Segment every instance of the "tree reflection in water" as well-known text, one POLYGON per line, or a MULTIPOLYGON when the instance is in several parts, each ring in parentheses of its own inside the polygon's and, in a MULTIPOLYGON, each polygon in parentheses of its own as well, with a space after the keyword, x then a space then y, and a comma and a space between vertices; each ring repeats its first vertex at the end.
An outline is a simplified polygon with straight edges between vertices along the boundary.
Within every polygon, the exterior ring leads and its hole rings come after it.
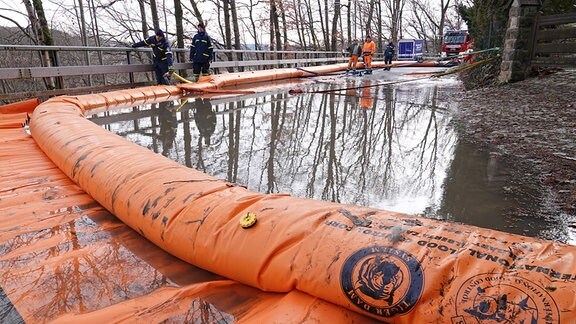
MULTIPOLYGON (((447 96, 454 87, 441 88, 435 84, 397 87, 377 85, 375 80, 354 78, 344 83, 346 90, 319 94, 309 93, 293 96, 283 92, 235 98, 191 98, 172 115, 159 117, 161 135, 171 128, 162 125, 177 123, 178 129, 169 133, 172 141, 163 141, 162 150, 154 146, 144 125, 152 125, 145 116, 133 132, 140 130, 142 137, 129 136, 130 140, 168 156, 181 163, 257 191, 267 193, 286 192, 299 196, 415 213, 421 212, 431 204, 437 204, 441 196, 440 187, 447 171, 455 143, 455 132, 448 124, 450 119, 438 97, 447 96)), ((342 84, 317 83, 310 90, 331 90, 342 84)), ((159 108, 163 115, 175 110, 159 108)), ((179 102, 169 103, 177 107, 179 102)), ((113 131, 118 127, 108 126, 113 131)))
MULTIPOLYGON (((0 251, 4 251, 0 260, 0 276, 1 280, 0 297, 5 292, 10 298, 9 302, 0 298, 0 322, 16 323, 25 322, 45 322, 66 314, 91 312, 132 299, 145 296, 162 287, 179 287, 202 281, 221 278, 177 259, 158 248, 102 208, 94 208, 87 211, 84 217, 66 210, 55 211, 53 217, 23 227, 22 231, 9 231, 0 247, 0 251), (20 309, 33 309, 32 313, 26 310, 27 318, 21 319, 13 310, 12 303, 20 309), (53 227, 42 227, 35 231, 25 231, 37 224, 44 225, 52 223, 53 227), (60 222, 67 218, 72 219, 67 222, 60 222)), ((196 315, 205 313, 209 318, 216 316, 220 318, 227 315, 218 313, 213 305, 208 309, 204 306, 196 308, 196 315)))
MULTIPOLYGON (((457 133, 450 123, 449 103, 452 93, 458 91, 457 81, 426 81, 395 85, 377 84, 378 80, 359 78, 349 78, 331 82, 318 82, 309 87, 304 94, 290 95, 285 91, 224 98, 213 98, 208 102, 212 109, 202 108, 210 117, 202 116, 197 106, 207 102, 207 98, 188 101, 177 113, 179 129, 174 141, 182 144, 170 149, 175 161, 263 193, 289 193, 297 196, 365 206, 414 214, 422 214, 438 217, 444 199, 450 199, 442 193, 452 180, 449 176, 458 140, 457 133), (208 120, 208 131, 200 122, 208 120), (190 124, 192 118, 195 122, 196 128, 190 124)), ((130 136, 130 140, 155 150, 150 138, 142 132, 140 137, 130 136)), ((141 124, 150 124, 145 117, 141 124)), ((108 125, 111 130, 118 128, 108 125)))

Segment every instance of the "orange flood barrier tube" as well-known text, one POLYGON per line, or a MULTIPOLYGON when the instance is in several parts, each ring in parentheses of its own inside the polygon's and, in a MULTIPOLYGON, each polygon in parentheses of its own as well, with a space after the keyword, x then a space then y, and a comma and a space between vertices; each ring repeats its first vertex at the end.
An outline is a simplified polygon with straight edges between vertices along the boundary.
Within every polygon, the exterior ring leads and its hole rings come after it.
MULTIPOLYGON (((103 206, 136 231, 163 249, 185 261, 210 271, 266 291, 283 292, 297 290, 389 323, 576 323, 575 301, 576 281, 576 247, 569 245, 370 208, 293 197, 285 194, 263 194, 239 187, 177 163, 108 132, 84 118, 85 103, 94 102, 81 97, 53 98, 37 107, 32 117, 31 132, 38 144, 59 168, 103 206), (239 222, 248 214, 256 216, 256 223, 246 229, 239 222)), ((103 94, 106 103, 131 102, 129 95, 141 96, 141 88, 103 94)), ((165 87, 151 87, 152 97, 165 87)))

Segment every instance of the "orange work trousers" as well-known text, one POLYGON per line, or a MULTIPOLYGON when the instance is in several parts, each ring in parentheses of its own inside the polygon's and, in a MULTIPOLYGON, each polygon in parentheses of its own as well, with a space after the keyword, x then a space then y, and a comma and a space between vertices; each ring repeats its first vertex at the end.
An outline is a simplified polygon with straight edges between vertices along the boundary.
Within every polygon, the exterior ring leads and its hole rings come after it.
POLYGON ((365 55, 364 54, 363 59, 365 65, 365 69, 371 69, 372 67, 372 56, 370 55, 365 55))
POLYGON ((358 55, 354 55, 354 54, 349 57, 348 65, 348 69, 352 69, 355 70, 358 62, 358 55))

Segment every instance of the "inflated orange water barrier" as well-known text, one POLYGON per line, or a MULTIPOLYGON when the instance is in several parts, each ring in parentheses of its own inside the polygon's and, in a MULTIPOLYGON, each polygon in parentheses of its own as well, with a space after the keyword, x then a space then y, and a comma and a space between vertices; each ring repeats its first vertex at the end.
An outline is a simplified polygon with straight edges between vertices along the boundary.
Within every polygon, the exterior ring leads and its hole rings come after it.
POLYGON ((0 277, 0 323, 151 323, 166 322, 239 323, 243 322, 260 323, 314 322, 329 323, 369 323, 375 320, 298 291, 285 294, 267 293, 208 272, 176 258, 160 249, 130 228, 96 202, 50 161, 20 125, 26 117, 20 114, 0 115, 14 119, 15 127, 0 129, 0 277))
MULTIPOLYGON (((103 206, 129 226, 158 246, 181 259, 217 274, 266 291, 277 292, 299 291, 385 322, 396 323, 576 323, 576 247, 542 240, 364 207, 303 199, 281 194, 270 195, 253 192, 181 165, 110 133, 84 118, 87 109, 106 109, 104 105, 136 102, 143 90, 134 89, 102 94, 103 101, 81 96, 54 98, 38 106, 32 117, 31 132, 37 143, 59 168, 103 206), (255 223, 245 222, 255 216, 255 223)), ((151 97, 157 98, 165 87, 150 87, 151 97)), ((213 77, 211 86, 219 86, 213 77)), ((225 80, 236 80, 232 75, 225 80)), ((281 71, 282 75, 293 71, 281 71)))
MULTIPOLYGON (((347 67, 347 63, 339 64, 314 66, 303 68, 289 68, 270 70, 262 70, 233 73, 214 75, 206 77, 202 77, 199 83, 185 83, 177 85, 186 91, 199 92, 209 92, 210 89, 220 88, 250 83, 261 82, 267 82, 292 78, 300 78, 337 72, 341 71, 345 71, 347 67)), ((393 62, 392 67, 433 67, 437 66, 437 62, 429 61, 423 62, 393 62)), ((374 69, 387 67, 388 65, 383 62, 373 62, 372 65, 374 69)), ((362 67, 362 63, 358 63, 358 68, 362 67)))

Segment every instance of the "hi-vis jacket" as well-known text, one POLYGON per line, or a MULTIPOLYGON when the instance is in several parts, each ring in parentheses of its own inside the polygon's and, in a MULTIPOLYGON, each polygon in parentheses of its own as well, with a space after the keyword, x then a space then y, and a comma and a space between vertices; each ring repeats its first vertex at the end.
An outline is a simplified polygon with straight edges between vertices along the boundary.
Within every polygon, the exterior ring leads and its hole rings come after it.
POLYGON ((151 36, 145 40, 135 43, 132 47, 140 47, 147 46, 152 48, 153 52, 154 62, 158 63, 162 63, 172 67, 173 62, 172 53, 170 45, 165 37, 161 39, 163 40, 157 41, 156 36, 151 36))
POLYGON ((374 42, 372 41, 368 41, 364 43, 362 50, 363 56, 371 55, 375 55, 374 54, 376 50, 376 46, 374 42))

